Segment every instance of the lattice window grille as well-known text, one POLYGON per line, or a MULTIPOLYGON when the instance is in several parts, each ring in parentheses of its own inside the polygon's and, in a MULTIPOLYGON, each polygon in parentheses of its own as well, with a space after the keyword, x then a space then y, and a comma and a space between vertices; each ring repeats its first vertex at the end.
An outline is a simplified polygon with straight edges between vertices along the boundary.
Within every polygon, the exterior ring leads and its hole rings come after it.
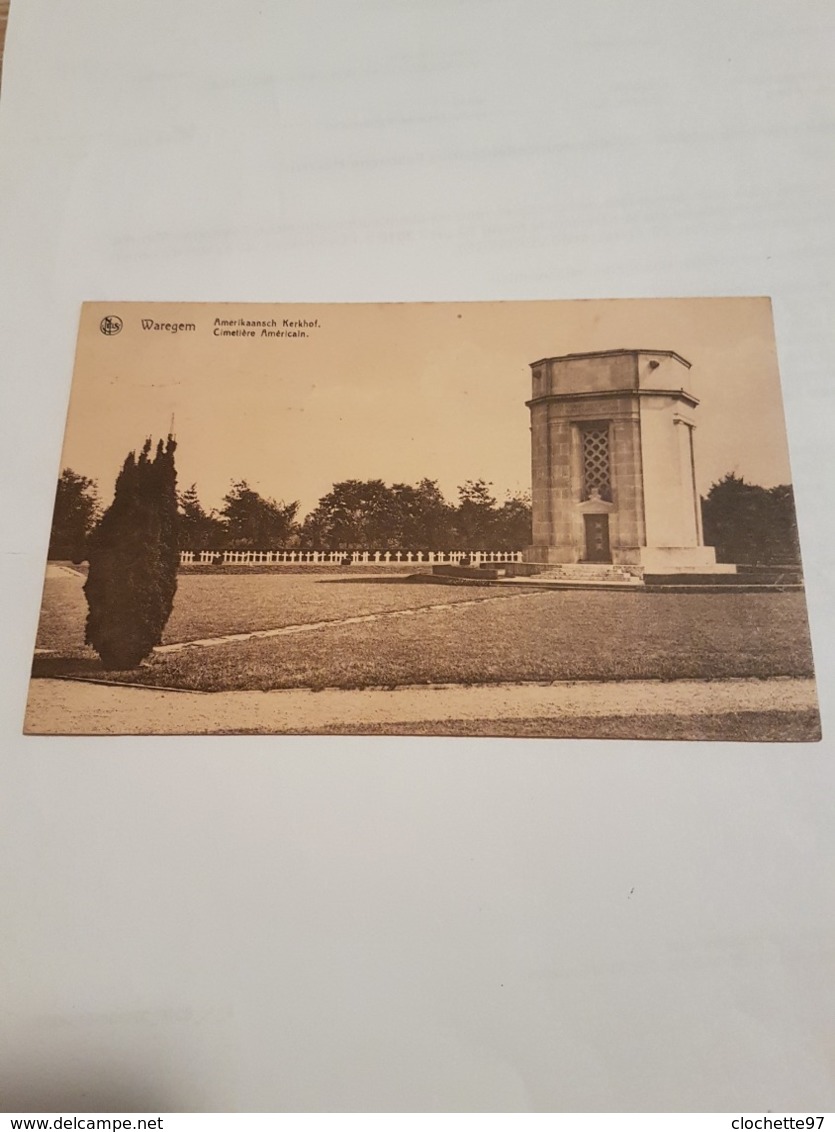
POLYGON ((611 498, 609 444, 609 432, 606 426, 583 429, 583 460, 584 492, 587 499, 597 490, 602 498, 611 498))

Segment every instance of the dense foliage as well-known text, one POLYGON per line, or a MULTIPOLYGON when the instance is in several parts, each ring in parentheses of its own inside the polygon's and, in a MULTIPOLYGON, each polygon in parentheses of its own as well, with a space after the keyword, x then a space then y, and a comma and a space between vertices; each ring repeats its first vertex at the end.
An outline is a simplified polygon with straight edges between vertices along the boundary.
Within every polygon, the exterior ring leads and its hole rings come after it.
POLYGON ((348 480, 336 483, 302 522, 297 521, 298 502, 284 503, 262 496, 244 481, 234 482, 219 512, 206 512, 200 504, 195 484, 179 496, 180 545, 185 549, 261 549, 300 548, 324 550, 379 550, 520 549, 531 542, 531 514, 528 496, 510 496, 500 505, 485 480, 468 481, 458 489, 458 507, 447 503, 436 481, 425 478, 415 485, 400 483, 388 485, 382 480, 348 480))
POLYGON ((171 612, 176 590, 179 559, 179 541, 174 438, 169 436, 165 444, 160 440, 153 455, 151 441, 147 440, 138 457, 133 452, 128 455, 116 482, 113 501, 87 539, 88 575, 84 588, 88 609, 85 640, 97 651, 106 669, 134 669, 159 643, 171 612))
POLYGON ((780 485, 767 489, 750 483, 730 472, 712 486, 702 503, 705 543, 716 547, 718 561, 742 564, 800 564, 800 554, 792 485, 780 485))
POLYGON ((283 546, 295 532, 295 517, 299 506, 298 502, 283 504, 262 496, 250 487, 245 480, 233 484, 229 492, 224 498, 221 514, 225 529, 225 545, 234 548, 250 548, 283 546))
POLYGON ((179 541, 182 548, 194 550, 211 549, 225 544, 227 533, 225 523, 213 512, 206 512, 198 499, 196 485, 192 484, 185 492, 180 493, 178 497, 179 511, 178 515, 179 541))
POLYGON ((336 484, 307 518, 300 531, 300 545, 311 548, 333 550, 373 549, 378 550, 404 549, 421 550, 464 549, 519 549, 531 542, 530 504, 524 497, 513 497, 500 507, 485 480, 469 481, 459 488, 459 505, 455 507, 446 502, 436 481, 423 479, 417 485, 395 484, 390 487, 380 480, 364 481, 349 480, 336 484))
POLYGON ((65 560, 80 562, 86 558, 86 540, 99 515, 99 506, 95 482, 74 472, 71 468, 65 468, 58 480, 48 554, 50 559, 65 560))

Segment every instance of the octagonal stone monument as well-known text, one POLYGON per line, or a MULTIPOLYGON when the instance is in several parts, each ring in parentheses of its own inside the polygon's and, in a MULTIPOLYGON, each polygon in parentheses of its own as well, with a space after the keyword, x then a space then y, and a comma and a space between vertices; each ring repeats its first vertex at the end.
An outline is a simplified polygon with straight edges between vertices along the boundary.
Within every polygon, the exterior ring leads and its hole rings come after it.
POLYGON ((699 402, 691 391, 691 363, 671 350, 621 349, 540 359, 532 364, 532 399, 527 402, 531 415, 533 542, 525 556, 528 562, 544 564, 611 564, 653 574, 735 572, 734 565, 717 565, 714 548, 704 545, 695 460, 695 416, 699 402))

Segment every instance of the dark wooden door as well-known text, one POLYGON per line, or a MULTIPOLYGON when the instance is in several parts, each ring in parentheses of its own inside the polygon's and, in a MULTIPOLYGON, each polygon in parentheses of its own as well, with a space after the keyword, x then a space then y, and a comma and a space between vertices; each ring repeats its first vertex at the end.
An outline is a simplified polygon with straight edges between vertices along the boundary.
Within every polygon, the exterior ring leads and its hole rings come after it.
POLYGON ((609 534, 609 516, 605 514, 588 514, 584 516, 585 526, 585 560, 589 562, 611 562, 611 557, 609 534))

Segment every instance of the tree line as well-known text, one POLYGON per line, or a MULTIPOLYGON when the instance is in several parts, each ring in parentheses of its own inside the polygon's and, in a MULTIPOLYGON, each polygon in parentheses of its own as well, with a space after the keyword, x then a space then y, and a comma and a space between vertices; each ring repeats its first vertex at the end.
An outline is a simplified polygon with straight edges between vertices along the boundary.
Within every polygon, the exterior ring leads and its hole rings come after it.
MULTIPOLYGON (((347 480, 336 484, 301 521, 298 502, 285 503, 262 495, 243 480, 233 483, 218 510, 207 510, 201 504, 195 484, 176 495, 178 546, 187 550, 222 549, 411 550, 518 550, 531 543, 531 507, 527 495, 510 495, 500 504, 486 480, 468 480, 458 488, 456 504, 448 503, 435 480, 425 478, 415 485, 374 480, 347 480)), ((716 547, 719 561, 743 563, 798 563, 800 557, 792 485, 763 488, 729 472, 712 486, 702 501, 705 543, 716 547)), ((49 551, 50 559, 82 561, 86 556, 86 542, 101 513, 95 482, 66 468, 59 479, 49 551)))
POLYGON ((800 553, 793 489, 791 485, 780 485, 767 489, 747 482, 733 473, 728 473, 713 485, 702 502, 704 540, 707 545, 716 547, 718 562, 744 564, 800 564, 800 553))
MULTIPOLYGON (((425 478, 415 485, 396 483, 390 485, 381 480, 348 480, 336 483, 305 518, 298 519, 299 502, 284 503, 263 495, 243 480, 233 483, 218 510, 207 510, 200 501, 196 484, 177 494, 177 526, 181 549, 310 549, 335 551, 412 549, 419 550, 477 549, 514 550, 530 543, 531 511, 527 495, 510 495, 500 504, 484 479, 467 481, 459 487, 457 504, 447 502, 436 481, 425 478)), ((49 552, 50 559, 83 561, 87 537, 95 527, 101 510, 95 482, 67 468, 59 478, 49 552)))

